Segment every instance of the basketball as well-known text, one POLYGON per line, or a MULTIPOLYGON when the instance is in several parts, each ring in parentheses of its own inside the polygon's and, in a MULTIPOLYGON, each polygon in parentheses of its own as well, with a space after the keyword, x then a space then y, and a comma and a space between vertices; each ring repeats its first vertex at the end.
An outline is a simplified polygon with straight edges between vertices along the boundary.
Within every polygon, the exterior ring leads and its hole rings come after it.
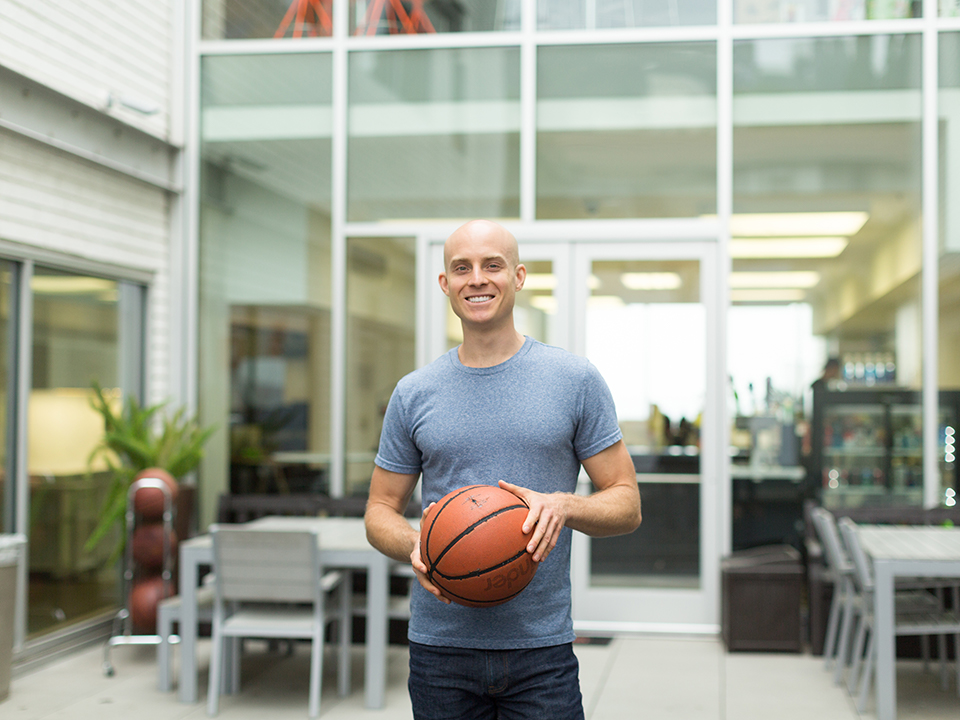
MULTIPOLYGON (((145 519, 152 520, 158 520, 162 518, 165 508, 165 496, 161 490, 153 487, 145 487, 137 490, 134 496, 134 511, 145 519)), ((175 508, 178 492, 178 482, 172 475, 165 470, 158 468, 148 468, 136 473, 134 481, 147 478, 163 481, 170 491, 172 508, 175 508)))
POLYGON ((517 496, 497 486, 471 485, 452 491, 428 509, 422 523, 420 555, 428 569, 427 578, 451 601, 470 607, 491 607, 508 601, 517 596, 533 578, 537 565, 525 548, 532 534, 523 535, 522 526, 529 507, 517 496))
POLYGON ((132 624, 135 629, 148 634, 156 632, 157 606, 160 600, 164 599, 167 595, 164 591, 164 583, 161 576, 152 576, 139 581, 133 585, 129 598, 129 610, 132 624))
MULTIPOLYGON (((154 522, 138 525, 132 532, 132 556, 135 563, 143 569, 157 570, 163 567, 164 559, 164 524, 154 522)), ((169 531, 169 544, 171 564, 177 553, 178 537, 174 530, 169 531)))

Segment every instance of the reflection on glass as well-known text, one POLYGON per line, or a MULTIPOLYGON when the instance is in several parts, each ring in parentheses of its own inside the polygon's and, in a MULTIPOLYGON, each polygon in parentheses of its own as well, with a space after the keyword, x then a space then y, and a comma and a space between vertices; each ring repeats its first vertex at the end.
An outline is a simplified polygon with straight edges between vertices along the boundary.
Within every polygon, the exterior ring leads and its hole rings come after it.
POLYGON ((395 386, 402 377, 415 369, 416 269, 416 243, 414 238, 354 238, 348 240, 347 319, 346 454, 346 494, 366 496, 368 490, 386 407, 395 386))
POLYGON ((698 261, 604 261, 593 261, 587 313, 587 356, 607 381, 616 403, 619 423, 637 469, 646 516, 639 530, 627 536, 591 540, 591 585, 617 586, 698 587, 699 583, 699 528, 700 524, 699 439, 706 384, 706 311, 700 299, 700 269, 698 261))
MULTIPOLYGON (((823 379, 851 389, 919 388, 921 380, 920 295, 921 238, 920 41, 919 36, 885 36, 739 41, 734 45, 734 212, 731 225, 733 266, 729 281, 733 306, 728 336, 734 477, 764 468, 761 480, 794 479, 796 509, 800 507, 804 473, 793 449, 799 443, 808 453, 818 440, 809 430, 815 398, 810 386, 829 368, 823 379), (775 355, 759 346, 779 348, 775 355), (792 426, 797 437, 783 430, 792 426)), ((847 503, 840 495, 883 498, 884 482, 867 460, 857 471, 858 486, 865 477, 882 492, 866 494, 854 487, 821 487, 822 468, 812 468, 809 481, 826 502, 847 503)))
POLYGON ((519 50, 515 48, 480 48, 351 53, 349 73, 348 216, 351 221, 429 218, 459 218, 478 217, 511 218, 519 217, 519 50))
POLYGON ((940 151, 939 156, 940 168, 940 272, 939 299, 940 307, 939 330, 939 358, 940 388, 945 389, 960 389, 960 367, 956 361, 960 354, 960 335, 952 329, 960 326, 960 208, 955 200, 960 192, 960 33, 945 33, 940 36, 939 46, 940 56, 939 70, 940 86, 938 103, 941 116, 940 151))
POLYGON ((507 31, 516 31, 520 29, 520 12, 521 0, 384 0, 358 0, 351 4, 351 33, 356 35, 507 31))
POLYGON ((330 155, 331 57, 327 55, 213 56, 203 58, 201 123, 200 332, 205 337, 220 337, 225 341, 202 343, 200 362, 201 422, 231 429, 209 441, 201 472, 207 485, 242 492, 274 492, 292 488, 315 490, 325 487, 329 465, 330 231, 330 155), (217 437, 229 436, 229 446, 217 437))
POLYGON ((0 350, 0 533, 11 532, 13 527, 14 500, 12 468, 7 465, 12 458, 8 458, 7 451, 9 446, 11 425, 8 421, 9 400, 14 379, 11 375, 14 348, 13 299, 13 273, 15 269, 12 263, 0 259, 0 338, 2 338, 2 350, 0 350))
POLYGON ((625 28, 644 27, 711 25, 716 23, 717 3, 707 0, 538 0, 538 26, 539 30, 625 28))
POLYGON ((527 273, 523 290, 517 294, 514 316, 517 330, 523 334, 547 344, 556 344, 555 338, 557 318, 556 298, 554 293, 556 286, 556 277, 553 273, 553 261, 522 261, 527 273))
POLYGON ((900 19, 922 16, 922 3, 909 0, 831 0, 825 3, 818 0, 735 0, 735 22, 740 24, 810 22, 831 22, 900 19))
POLYGON ((692 217, 716 212, 716 51, 713 43, 662 44, 559 47, 539 48, 537 116, 537 218, 631 218, 692 217))
POLYGON ((272 307, 268 305, 235 305, 230 307, 230 451, 230 491, 235 494, 256 493, 329 492, 329 455, 320 450, 328 446, 329 420, 325 411, 329 401, 328 385, 329 361, 325 354, 329 335, 329 312, 309 307, 272 307))
POLYGON ((30 572, 28 634, 47 632, 119 605, 118 572, 110 557, 112 543, 104 542, 92 549, 84 547, 97 523, 111 483, 110 471, 102 459, 88 468, 88 457, 103 435, 103 418, 90 406, 92 380, 109 389, 119 386, 118 289, 116 281, 37 268, 30 284, 33 295, 33 320, 32 383, 28 408, 28 467, 30 494, 29 568, 30 572))
POLYGON ((332 0, 202 0, 201 37, 210 40, 233 39, 325 37, 332 34, 332 0))

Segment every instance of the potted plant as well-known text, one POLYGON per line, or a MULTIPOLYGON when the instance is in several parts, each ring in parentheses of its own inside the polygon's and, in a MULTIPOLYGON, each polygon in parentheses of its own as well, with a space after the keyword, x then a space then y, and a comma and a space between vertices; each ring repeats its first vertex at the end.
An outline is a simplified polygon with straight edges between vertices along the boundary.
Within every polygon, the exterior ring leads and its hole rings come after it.
MULTIPOLYGON (((124 531, 128 490, 141 471, 151 468, 161 468, 177 480, 196 468, 203 456, 203 445, 214 431, 214 427, 201 428, 195 417, 186 417, 185 408, 181 407, 171 414, 157 417, 167 402, 143 407, 134 396, 129 396, 119 408, 98 383, 94 381, 92 406, 104 419, 104 437, 90 455, 89 462, 101 457, 110 471, 112 482, 98 523, 86 543, 86 549, 93 549, 118 523, 124 531)), ((119 542, 114 550, 113 560, 124 547, 126 532, 121 532, 119 542)))

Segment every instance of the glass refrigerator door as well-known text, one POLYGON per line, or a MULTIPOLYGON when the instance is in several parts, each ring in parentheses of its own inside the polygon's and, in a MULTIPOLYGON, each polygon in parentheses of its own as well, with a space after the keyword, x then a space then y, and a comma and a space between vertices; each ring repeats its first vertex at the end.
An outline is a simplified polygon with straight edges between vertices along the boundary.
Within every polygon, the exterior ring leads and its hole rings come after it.
POLYGON ((887 493, 887 441, 886 412, 884 406, 879 403, 861 404, 837 404, 830 406, 824 413, 822 475, 824 504, 834 507, 848 507, 882 502, 881 498, 887 493))

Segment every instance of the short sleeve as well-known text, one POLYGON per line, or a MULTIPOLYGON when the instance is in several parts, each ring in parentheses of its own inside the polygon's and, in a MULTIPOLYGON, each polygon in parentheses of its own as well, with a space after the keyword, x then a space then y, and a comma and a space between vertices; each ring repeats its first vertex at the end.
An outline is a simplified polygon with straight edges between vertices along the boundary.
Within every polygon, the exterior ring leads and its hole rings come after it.
POLYGON ((377 455, 374 463, 387 471, 404 474, 419 474, 421 470, 421 453, 414 442, 405 416, 402 398, 398 387, 394 391, 387 406, 377 455))
POLYGON ((622 438, 612 393, 599 371, 592 363, 586 362, 581 394, 579 417, 574 442, 574 448, 579 460, 589 458, 614 444, 622 438))

